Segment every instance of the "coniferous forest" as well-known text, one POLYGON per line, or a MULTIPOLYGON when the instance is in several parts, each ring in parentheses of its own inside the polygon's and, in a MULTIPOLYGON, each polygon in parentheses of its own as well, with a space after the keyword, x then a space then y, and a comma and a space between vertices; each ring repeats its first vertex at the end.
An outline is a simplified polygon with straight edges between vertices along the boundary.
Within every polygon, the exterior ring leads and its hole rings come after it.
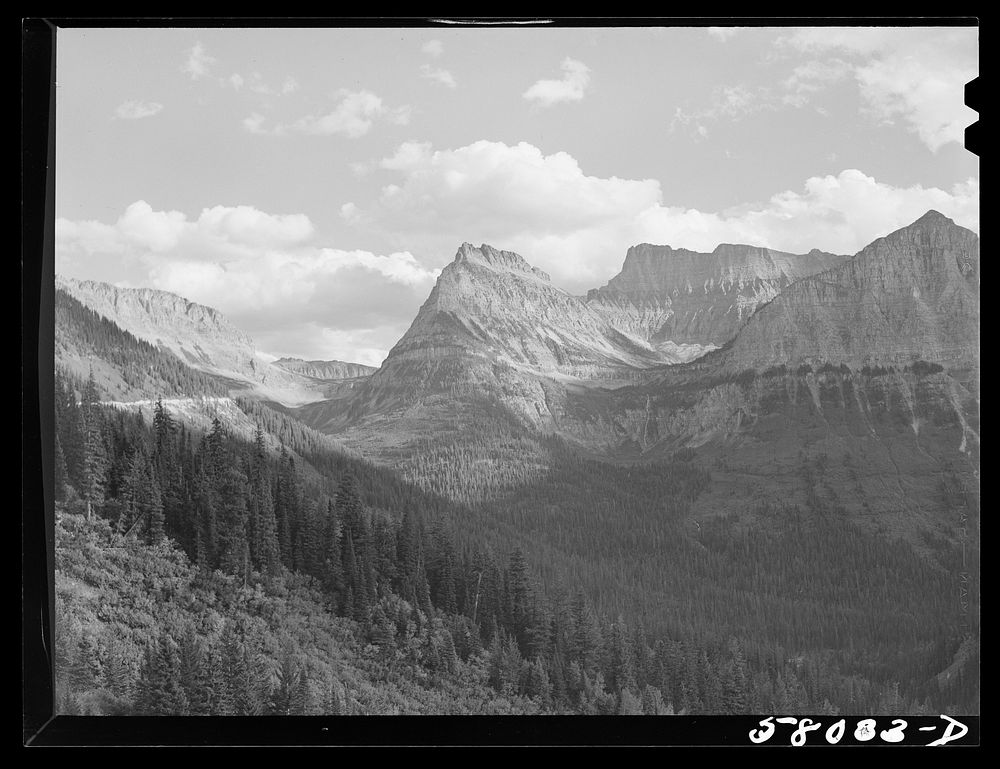
MULTIPOLYGON (((760 513, 782 522, 772 530, 747 530, 727 518, 692 533, 681 530, 682 511, 709 481, 708 472, 680 459, 660 466, 624 469, 585 460, 557 442, 549 447, 559 459, 547 475, 481 506, 453 503, 328 444, 293 419, 256 402, 242 405, 259 427, 252 441, 233 432, 218 417, 207 432, 195 432, 174 417, 161 399, 149 413, 101 406, 97 384, 60 371, 56 379, 57 710, 77 714, 224 714, 559 713, 600 714, 800 713, 893 714, 978 712, 978 629, 940 623, 950 594, 949 572, 901 544, 870 538, 826 512, 778 507, 760 513), (634 597, 640 590, 662 596, 660 612, 639 611, 634 597), (592 558, 595 548, 621 551, 622 558, 592 558), (654 517, 644 509, 643 499, 665 500, 654 517), (653 555, 671 568, 648 569, 653 555), (270 449, 267 436, 280 436, 280 450, 270 449)), ((939 563, 955 555, 942 545, 939 563)))

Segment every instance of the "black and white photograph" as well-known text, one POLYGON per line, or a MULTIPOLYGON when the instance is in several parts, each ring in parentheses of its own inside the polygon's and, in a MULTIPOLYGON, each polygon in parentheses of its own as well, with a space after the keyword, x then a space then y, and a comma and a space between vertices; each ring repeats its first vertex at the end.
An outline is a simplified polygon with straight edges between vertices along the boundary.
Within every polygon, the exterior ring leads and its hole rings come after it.
MULTIPOLYGON (((38 363, 53 398, 41 401, 51 553, 51 670, 53 716, 749 716, 735 744, 864 743, 914 742, 956 741, 980 714, 980 161, 965 132, 979 117, 966 100, 980 69, 976 18, 798 23, 747 21, 374 20, 356 24, 59 24, 53 39, 52 148, 48 325, 38 326, 53 353, 38 363)), ((332 743, 356 721, 337 718, 332 743)))

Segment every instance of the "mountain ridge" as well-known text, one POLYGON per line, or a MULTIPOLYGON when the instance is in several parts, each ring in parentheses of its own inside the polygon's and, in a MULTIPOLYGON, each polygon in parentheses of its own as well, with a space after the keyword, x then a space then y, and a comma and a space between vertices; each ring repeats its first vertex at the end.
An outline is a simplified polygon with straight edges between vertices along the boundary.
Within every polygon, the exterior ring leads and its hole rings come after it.
POLYGON ((217 309, 191 301, 175 293, 149 288, 121 288, 108 283, 56 276, 56 288, 134 336, 160 349, 168 351, 184 363, 198 370, 230 380, 233 390, 244 394, 256 393, 267 399, 294 406, 325 398, 327 392, 311 379, 273 365, 258 351, 251 336, 235 326, 217 309))

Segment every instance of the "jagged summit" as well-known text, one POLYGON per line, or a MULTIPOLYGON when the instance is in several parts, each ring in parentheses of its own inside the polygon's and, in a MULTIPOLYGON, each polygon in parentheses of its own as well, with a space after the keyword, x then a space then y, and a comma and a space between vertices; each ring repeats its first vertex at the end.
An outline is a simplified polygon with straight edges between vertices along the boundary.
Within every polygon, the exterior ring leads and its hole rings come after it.
POLYGON ((550 276, 545 272, 529 264, 525 259, 515 252, 500 250, 484 243, 478 248, 465 241, 459 248, 453 263, 458 264, 469 263, 533 275, 546 282, 550 282, 550 276))

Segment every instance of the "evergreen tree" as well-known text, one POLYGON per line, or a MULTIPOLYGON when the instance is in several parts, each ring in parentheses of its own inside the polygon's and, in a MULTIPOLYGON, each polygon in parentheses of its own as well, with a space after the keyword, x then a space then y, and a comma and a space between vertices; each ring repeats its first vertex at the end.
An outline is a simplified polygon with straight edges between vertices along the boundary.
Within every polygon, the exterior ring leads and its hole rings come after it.
POLYGON ((528 566, 523 553, 520 549, 516 549, 511 553, 508 571, 508 593, 509 619, 513 633, 520 647, 526 651, 528 647, 527 630, 530 621, 533 598, 528 573, 528 566))
POLYGON ((211 679, 206 651, 193 626, 189 626, 181 640, 178 650, 179 664, 178 672, 180 685, 186 695, 191 715, 211 715, 211 679))
POLYGON ((104 499, 105 474, 107 467, 107 459, 102 432, 102 417, 100 409, 98 392, 92 368, 83 393, 83 399, 80 411, 82 427, 82 440, 81 495, 86 503, 87 520, 91 519, 94 508, 100 507, 104 499))
POLYGON ((291 642, 286 642, 282 650, 276 685, 272 691, 270 711, 273 715, 293 715, 294 699, 300 676, 300 670, 295 658, 294 649, 291 642))
POLYGON ((636 686, 635 671, 633 648, 630 642, 628 628, 623 618, 620 614, 617 620, 612 626, 610 634, 608 656, 609 660, 607 679, 612 691, 626 689, 635 690, 636 686))
POLYGON ((67 498, 69 483, 69 474, 67 468, 65 456, 58 433, 55 435, 54 454, 54 499, 58 502, 64 502, 67 498))

